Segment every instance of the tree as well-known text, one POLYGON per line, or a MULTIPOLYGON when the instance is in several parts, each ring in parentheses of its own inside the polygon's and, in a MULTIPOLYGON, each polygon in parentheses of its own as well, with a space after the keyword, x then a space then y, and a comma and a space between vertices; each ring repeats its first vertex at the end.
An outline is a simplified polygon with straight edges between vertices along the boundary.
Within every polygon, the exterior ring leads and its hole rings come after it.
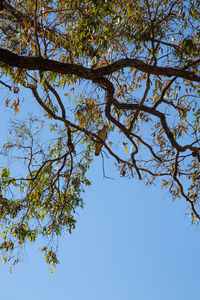
MULTIPOLYGON (((198 0, 139 0, 135 1, 97 0, 0 0, 0 20, 1 42, 0 55, 2 87, 11 91, 13 96, 6 99, 6 105, 12 107, 16 113, 23 114, 22 96, 28 90, 43 111, 43 117, 32 116, 29 121, 20 122, 14 121, 12 125, 12 136, 4 146, 1 155, 15 154, 20 161, 24 163, 24 174, 16 174, 16 167, 2 166, 0 184, 1 190, 0 213, 3 241, 1 247, 4 262, 12 260, 14 264, 18 262, 17 251, 18 247, 22 248, 26 241, 33 241, 39 236, 48 237, 59 236, 63 230, 72 231, 75 227, 77 210, 83 206, 82 194, 85 186, 91 184, 85 175, 94 157, 95 144, 105 145, 101 152, 114 158, 122 177, 136 177, 147 185, 161 181, 161 188, 167 188, 174 199, 183 197, 190 207, 190 213, 193 223, 198 222, 200 218, 199 198, 200 184, 200 109, 198 104, 200 96, 200 30, 200 4, 198 0), (38 138, 42 130, 46 136, 47 127, 51 129, 52 139, 44 143, 38 138), (101 139, 97 132, 103 128, 107 128, 108 139, 101 139)), ((47 263, 54 265, 58 262, 55 250, 52 246, 45 246, 41 249, 45 254, 47 263)))

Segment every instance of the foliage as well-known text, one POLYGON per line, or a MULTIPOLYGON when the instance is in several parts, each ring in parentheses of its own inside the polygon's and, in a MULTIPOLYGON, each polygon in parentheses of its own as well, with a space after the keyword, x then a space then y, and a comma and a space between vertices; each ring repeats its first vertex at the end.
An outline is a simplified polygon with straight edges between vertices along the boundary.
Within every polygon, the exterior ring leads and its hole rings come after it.
MULTIPOLYGON (((199 105, 200 89, 199 59, 200 45, 200 4, 198 0, 139 0, 135 1, 97 0, 2 0, 0 4, 0 18, 1 46, 0 50, 1 86, 12 91, 13 97, 6 98, 6 105, 12 107, 16 114, 23 114, 22 96, 28 89, 44 113, 44 119, 31 117, 29 122, 14 122, 9 140, 4 146, 2 154, 15 154, 18 159, 12 167, 3 166, 1 170, 1 206, 0 213, 3 240, 1 247, 4 262, 14 259, 14 263, 18 261, 17 252, 27 240, 33 241, 39 236, 52 238, 61 234, 63 229, 69 232, 75 228, 77 209, 83 206, 82 194, 85 186, 90 185, 86 173, 93 159, 96 142, 102 142, 107 153, 114 158, 122 177, 136 177, 148 185, 161 181, 161 188, 167 188, 174 199, 181 198, 188 202, 193 223, 198 222, 200 218, 199 198, 200 188, 200 109, 199 105), (103 142, 96 133, 107 123, 111 140, 103 142), (39 137, 43 131, 46 136, 47 128, 51 129, 51 141, 42 143, 39 137), (24 174, 16 174, 16 164, 24 163, 24 174)), ((58 261, 52 244, 42 247, 47 263, 55 266, 58 261)))

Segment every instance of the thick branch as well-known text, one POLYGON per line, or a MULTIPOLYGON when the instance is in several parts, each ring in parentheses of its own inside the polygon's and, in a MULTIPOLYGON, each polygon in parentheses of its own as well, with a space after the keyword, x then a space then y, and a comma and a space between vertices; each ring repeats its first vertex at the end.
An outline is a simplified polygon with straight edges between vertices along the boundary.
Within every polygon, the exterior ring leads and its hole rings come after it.
POLYGON ((109 75, 124 68, 130 67, 135 68, 143 72, 150 74, 159 75, 163 75, 169 77, 174 76, 189 80, 196 82, 200 82, 200 77, 192 72, 169 67, 165 67, 153 66, 149 65, 138 59, 121 59, 116 62, 100 68, 94 69, 90 69, 76 64, 64 63, 57 61, 46 59, 40 57, 36 57, 20 56, 0 47, 0 62, 9 66, 12 67, 24 68, 29 70, 50 71, 61 74, 75 75, 82 78, 94 80, 95 78, 99 78, 103 76, 109 75))

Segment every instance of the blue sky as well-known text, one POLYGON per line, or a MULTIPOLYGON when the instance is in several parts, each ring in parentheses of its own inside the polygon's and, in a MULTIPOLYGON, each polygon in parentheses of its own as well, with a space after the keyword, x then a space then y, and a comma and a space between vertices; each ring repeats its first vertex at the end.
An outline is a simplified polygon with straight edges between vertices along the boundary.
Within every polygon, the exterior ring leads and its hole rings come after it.
POLYGON ((73 234, 64 236, 60 242, 59 254, 60 264, 51 276, 49 269, 38 250, 38 243, 26 248, 23 263, 19 264, 13 272, 9 274, 9 266, 1 264, 0 268, 1 292, 1 298, 6 300, 17 299, 38 299, 103 300, 119 299, 136 300, 178 300, 197 299, 199 283, 199 270, 200 264, 199 257, 200 249, 199 228, 190 225, 190 221, 186 214, 188 207, 180 200, 172 202, 166 192, 154 187, 147 188, 136 180, 121 179, 111 166, 107 165, 106 171, 107 175, 111 174, 117 179, 113 180, 103 178, 101 157, 97 157, 90 171, 93 183, 88 189, 85 196, 85 207, 80 213, 77 227, 73 234))
MULTIPOLYGON (((1 299, 8 300, 42 299, 47 300, 61 299, 78 300, 119 300, 123 299, 130 300, 181 300, 198 299, 199 275, 200 261, 199 257, 200 249, 200 232, 198 226, 191 226, 191 221, 187 215, 189 211, 185 201, 178 199, 173 202, 165 189, 161 190, 159 186, 147 187, 136 179, 128 179, 120 178, 119 174, 115 168, 111 159, 106 159, 105 168, 106 175, 114 178, 114 180, 103 178, 102 162, 101 155, 95 159, 89 172, 89 176, 93 184, 87 190, 84 196, 85 208, 80 211, 76 230, 71 235, 67 234, 60 239, 58 255, 60 263, 52 275, 38 248, 42 245, 36 243, 26 247, 22 262, 10 274, 8 265, 0 264, 1 299)), ((14 117, 14 113, 5 109, 4 96, 0 105, 2 115, 0 121, 2 132, 1 141, 6 137, 6 125, 9 118, 14 117)), ((33 108, 33 100, 25 95, 25 99, 29 107, 33 108)), ((21 106, 21 114, 16 118, 22 118, 24 112, 21 106)))

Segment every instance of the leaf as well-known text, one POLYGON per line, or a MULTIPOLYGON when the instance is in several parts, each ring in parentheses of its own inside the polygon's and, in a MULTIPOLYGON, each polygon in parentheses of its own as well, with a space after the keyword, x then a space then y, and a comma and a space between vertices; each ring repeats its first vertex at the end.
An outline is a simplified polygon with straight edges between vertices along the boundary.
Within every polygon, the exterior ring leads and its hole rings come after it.
POLYGON ((184 24, 184 28, 187 28, 187 20, 185 18, 184 24))
POLYGON ((109 141, 108 143, 111 148, 113 144, 113 142, 109 141))
POLYGON ((8 106, 8 105, 11 100, 7 98, 5 102, 6 106, 8 106))
POLYGON ((68 99, 70 103, 70 95, 67 93, 65 93, 64 96, 68 96, 68 99))
POLYGON ((138 149, 140 146, 141 142, 139 138, 137 138, 137 143, 138 149))
POLYGON ((19 107, 17 106, 15 110, 15 117, 18 112, 19 114, 19 107))
POLYGON ((169 182, 164 179, 162 179, 163 183, 161 189, 163 189, 163 187, 167 187, 167 186, 169 182))

